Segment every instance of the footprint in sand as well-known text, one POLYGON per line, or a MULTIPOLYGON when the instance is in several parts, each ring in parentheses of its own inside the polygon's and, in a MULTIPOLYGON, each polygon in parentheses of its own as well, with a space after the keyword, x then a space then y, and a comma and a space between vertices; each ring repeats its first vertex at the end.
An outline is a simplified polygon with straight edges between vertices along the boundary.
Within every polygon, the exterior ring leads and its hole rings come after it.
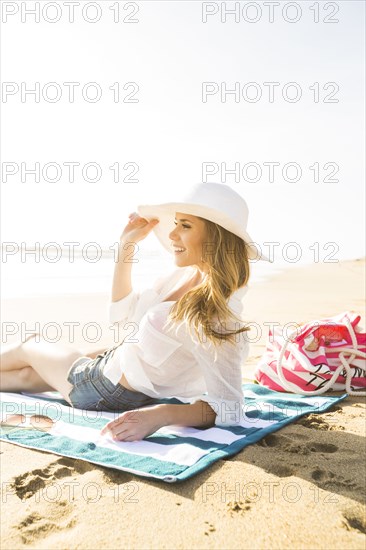
POLYGON ((42 469, 37 469, 15 477, 12 485, 18 497, 22 500, 28 499, 43 488, 59 479, 73 475, 75 471, 73 468, 61 464, 57 461, 52 463, 48 466, 42 469))
POLYGON ((300 454, 309 454, 310 452, 306 445, 304 445, 298 441, 296 441, 291 437, 287 435, 282 435, 270 434, 262 439, 258 444, 263 447, 276 447, 280 450, 293 453, 300 454))
POLYGON ((84 474, 92 470, 95 470, 95 465, 93 465, 84 461, 71 459, 64 457, 62 457, 43 469, 37 469, 15 477, 12 485, 18 497, 22 500, 26 500, 30 498, 36 493, 49 485, 51 485, 57 480, 67 477, 71 477, 77 474, 84 474))
POLYGON ((338 451, 338 447, 336 445, 324 443, 310 442, 307 445, 307 446, 311 452, 328 453, 333 453, 337 451, 338 451))
POLYGON ((307 428, 328 431, 342 431, 346 429, 341 424, 335 422, 334 414, 344 414, 342 407, 338 407, 334 410, 327 414, 320 416, 315 414, 311 414, 305 417, 298 419, 295 423, 303 426, 307 428))
POLYGON ((69 515, 72 513, 72 507, 64 500, 61 501, 52 503, 51 505, 47 503, 44 513, 34 512, 29 514, 15 527, 18 529, 21 539, 24 544, 31 544, 39 539, 51 534, 57 531, 61 531, 72 528, 77 521, 69 515))
POLYGON ((340 489, 353 490, 359 488, 357 484, 354 480, 350 478, 344 477, 338 473, 336 474, 331 471, 326 471, 318 468, 311 472, 311 476, 312 478, 320 488, 332 491, 336 491, 340 489))
POLYGON ((289 453, 294 453, 302 455, 306 455, 310 453, 310 449, 306 448, 308 447, 299 442, 299 440, 295 441, 291 436, 287 435, 283 435, 269 434, 265 438, 261 440, 259 444, 263 447, 278 447, 281 451, 285 451, 289 453))
MULTIPOLYGON (((294 434, 284 435, 270 434, 257 443, 263 447, 277 447, 281 450, 288 452, 305 455, 310 454, 310 452, 329 453, 333 453, 337 451, 338 447, 332 444, 320 443, 309 441, 307 443, 303 444, 299 442, 300 437, 294 442, 294 434)), ((306 438, 301 438, 303 440, 306 438)))
POLYGON ((318 416, 310 414, 307 417, 299 419, 295 422, 295 424, 299 424, 307 428, 310 428, 320 430, 330 430, 330 425, 323 419, 318 417, 318 416))
POLYGON ((366 506, 359 504, 348 507, 342 513, 344 520, 341 525, 349 531, 354 530, 366 535, 366 506))
MULTIPOLYGON (((332 454, 338 452, 338 447, 330 443, 311 441, 308 437, 302 438, 295 437, 300 434, 290 433, 285 434, 270 434, 256 444, 265 447, 275 447, 279 450, 299 454, 306 455, 312 453, 332 454)), ((324 470, 318 467, 311 472, 311 478, 320 488, 335 492, 338 490, 355 491, 362 490, 359 484, 352 478, 324 470)), ((280 463, 275 466, 271 465, 270 472, 282 477, 290 476, 297 474, 288 466, 280 463)))
POLYGON ((315 469, 311 474, 313 480, 314 479, 316 481, 323 481, 324 479, 328 479, 328 476, 330 479, 334 478, 335 474, 332 472, 327 472, 323 470, 319 469, 315 469))
POLYGON ((95 465, 85 461, 72 459, 72 458, 63 457, 56 461, 59 465, 64 466, 72 470, 73 475, 76 473, 80 474, 84 474, 91 471, 95 471, 96 467, 95 465))
POLYGON ((62 492, 63 484, 57 483, 61 479, 70 477, 75 479, 76 474, 83 475, 95 469, 95 465, 80 460, 76 460, 65 457, 61 457, 44 468, 31 471, 15 477, 11 485, 17 495, 23 502, 29 500, 29 506, 33 505, 31 497, 33 497, 38 509, 30 512, 17 524, 12 527, 18 532, 23 543, 27 545, 34 543, 39 539, 44 538, 54 533, 70 529, 76 525, 76 519, 73 514, 74 508, 72 501, 63 497, 62 492), (55 495, 55 489, 61 493, 55 495))
POLYGON ((18 497, 23 501, 30 499, 34 494, 37 504, 37 511, 33 511, 27 514, 14 528, 18 531, 22 541, 25 544, 30 544, 53 533, 72 528, 76 524, 76 519, 72 516, 73 506, 68 500, 60 498, 53 494, 55 488, 60 491, 60 486, 56 481, 64 478, 74 476, 78 469, 71 466, 73 462, 68 459, 61 458, 42 469, 36 469, 22 475, 15 477, 12 485, 18 497), (48 489, 52 490, 48 494, 44 493, 48 489))

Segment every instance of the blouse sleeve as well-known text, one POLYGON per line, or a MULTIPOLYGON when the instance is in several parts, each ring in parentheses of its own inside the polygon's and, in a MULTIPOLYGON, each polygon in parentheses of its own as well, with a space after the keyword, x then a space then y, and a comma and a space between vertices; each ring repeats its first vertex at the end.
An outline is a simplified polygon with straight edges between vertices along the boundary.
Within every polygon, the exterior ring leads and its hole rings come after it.
MULTIPOLYGON (((242 372, 241 368, 249 354, 249 343, 244 332, 235 336, 236 339, 233 345, 227 341, 222 341, 215 350, 213 343, 208 340, 202 344, 197 340, 195 344, 193 352, 206 383, 207 388, 207 392, 192 401, 192 403, 200 400, 205 401, 209 404, 216 414, 215 425, 223 427, 240 425, 242 420, 244 397, 242 387, 242 372)), ((234 324, 229 330, 237 330, 239 326, 234 324)))
MULTIPOLYGON (((124 323, 133 316, 137 306, 138 302, 143 291, 139 292, 133 289, 127 296, 116 302, 109 302, 109 320, 112 324, 117 322, 124 323)), ((160 293, 163 286, 169 277, 170 276, 163 276, 157 278, 151 287, 155 292, 160 293)))
POLYGON ((137 303, 139 299, 140 293, 133 290, 126 296, 118 301, 109 303, 109 319, 112 324, 116 322, 123 322, 130 318, 133 314, 136 308, 137 303))

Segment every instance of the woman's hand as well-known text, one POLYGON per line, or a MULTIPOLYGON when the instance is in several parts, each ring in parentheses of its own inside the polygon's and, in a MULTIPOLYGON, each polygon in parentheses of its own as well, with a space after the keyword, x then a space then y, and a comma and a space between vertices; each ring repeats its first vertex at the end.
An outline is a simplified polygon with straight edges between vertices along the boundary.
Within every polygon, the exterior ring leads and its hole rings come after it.
POLYGON ((144 218, 138 215, 138 213, 134 212, 129 215, 129 222, 124 229, 121 235, 120 240, 124 242, 138 242, 146 237, 157 223, 159 223, 159 219, 154 219, 149 222, 144 218))
POLYGON ((136 441, 154 433, 161 427, 165 425, 162 414, 162 411, 158 405, 150 408, 136 409, 124 412, 116 419, 107 423, 101 431, 101 435, 110 435, 110 437, 116 441, 136 441))

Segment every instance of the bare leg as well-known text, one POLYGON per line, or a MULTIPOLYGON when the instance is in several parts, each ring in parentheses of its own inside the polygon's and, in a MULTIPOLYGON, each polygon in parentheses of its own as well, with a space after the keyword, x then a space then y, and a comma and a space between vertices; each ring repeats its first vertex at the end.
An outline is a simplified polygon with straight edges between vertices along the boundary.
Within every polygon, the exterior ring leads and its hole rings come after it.
POLYGON ((80 351, 68 347, 58 343, 51 343, 44 341, 41 337, 39 342, 33 337, 22 343, 15 345, 1 353, 1 361, 0 365, 1 377, 1 391, 35 391, 47 391, 54 390, 59 391, 66 400, 70 403, 68 396, 73 386, 67 380, 67 374, 73 362, 83 355, 80 351))
POLYGON ((0 371, 0 391, 7 392, 13 392, 26 391, 34 393, 49 391, 54 391, 54 388, 45 383, 45 382, 36 372, 31 366, 9 371, 0 371))
POLYGON ((19 359, 20 349, 24 342, 36 335, 33 334, 24 341, 20 341, 5 345, 7 346, 2 345, 1 350, 1 355, 0 368, 1 372, 15 370, 17 370, 27 365, 25 362, 19 359))

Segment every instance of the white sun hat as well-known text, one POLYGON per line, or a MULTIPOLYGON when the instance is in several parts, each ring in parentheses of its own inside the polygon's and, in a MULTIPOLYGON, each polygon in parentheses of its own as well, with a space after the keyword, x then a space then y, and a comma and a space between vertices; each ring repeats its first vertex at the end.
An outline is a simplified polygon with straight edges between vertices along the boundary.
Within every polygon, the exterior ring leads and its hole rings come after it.
POLYGON ((180 212, 203 218, 216 223, 246 241, 249 259, 260 260, 272 262, 269 258, 264 255, 251 237, 247 231, 247 227, 249 212, 247 204, 243 197, 227 185, 218 183, 197 183, 179 194, 174 192, 176 201, 159 204, 138 205, 137 210, 138 214, 149 221, 156 218, 160 221, 152 230, 165 249, 173 254, 172 242, 168 234, 175 228, 174 221, 176 212, 180 212))

